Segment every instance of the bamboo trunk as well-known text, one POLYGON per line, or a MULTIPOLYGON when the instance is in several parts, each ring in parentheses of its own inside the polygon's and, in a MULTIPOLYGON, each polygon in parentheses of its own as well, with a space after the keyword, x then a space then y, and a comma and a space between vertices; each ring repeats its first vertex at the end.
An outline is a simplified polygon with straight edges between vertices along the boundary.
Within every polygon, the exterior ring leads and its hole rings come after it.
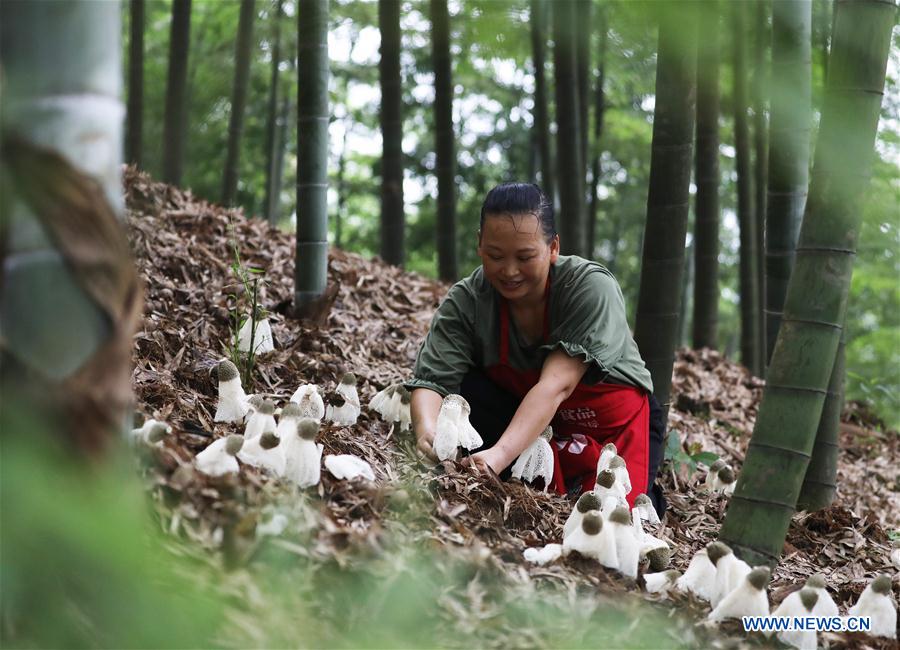
POLYGON ((603 122, 605 110, 605 96, 604 92, 605 76, 605 61, 607 54, 607 40, 606 9, 605 5, 601 5, 598 14, 599 45, 597 71, 597 78, 595 91, 593 157, 591 178, 590 201, 588 215, 588 249, 589 257, 593 258, 596 245, 596 230, 599 211, 599 200, 598 191, 601 173, 601 169, 603 122))
POLYGON ((130 26, 128 96, 127 100, 126 153, 126 161, 138 167, 142 166, 143 95, 144 81, 143 76, 144 58, 145 0, 131 0, 130 26))
POLYGON ((554 203, 555 190, 554 171, 554 164, 551 154, 550 136, 545 68, 547 6, 545 0, 531 0, 530 8, 532 48, 535 80, 534 111, 535 128, 540 162, 541 186, 551 205, 554 203))
POLYGON ((328 0, 306 0, 298 7, 298 58, 297 62, 298 84, 297 115, 297 217, 294 307, 297 315, 304 316, 317 309, 319 300, 324 295, 327 283, 328 249, 327 175, 329 106, 328 98, 329 65, 327 40, 328 30, 328 0))
POLYGON ((756 224, 758 303, 757 308, 759 340, 757 344, 760 356, 760 369, 763 374, 768 362, 765 304, 766 300, 765 257, 766 246, 765 242, 768 146, 768 128, 766 115, 767 59, 766 54, 769 48, 767 13, 768 2, 764 0, 757 0, 755 18, 755 56, 752 93, 754 149, 754 205, 756 224))
POLYGON ((566 254, 582 254, 586 237, 584 210, 584 166, 581 159, 581 132, 577 72, 578 67, 576 46, 575 7, 573 0, 558 0, 552 5, 553 20, 555 84, 557 124, 557 167, 559 184, 558 191, 560 203, 558 227, 562 252, 566 254))
POLYGON ((766 268, 767 281, 766 320, 768 346, 767 359, 771 358, 781 319, 788 283, 794 266, 796 245, 807 197, 809 177, 811 82, 810 52, 811 2, 807 0, 773 2, 773 19, 771 115, 769 158, 766 268))
POLYGON ((740 232, 740 264, 739 277, 741 324, 741 361, 755 375, 761 375, 759 348, 759 314, 758 256, 756 242, 757 233, 753 203, 753 196, 750 143, 747 115, 746 28, 746 7, 743 2, 732 5, 733 18, 734 122, 737 178, 737 213, 740 232))
POLYGON ((402 95, 400 61, 401 38, 400 21, 400 0, 378 0, 379 26, 381 33, 381 56, 379 66, 382 97, 380 116, 383 148, 381 171, 380 249, 382 258, 388 263, 402 268, 405 260, 405 221, 403 191, 402 112, 402 95))
POLYGON ((278 137, 278 99, 279 65, 281 61, 281 20, 283 12, 283 0, 277 0, 274 15, 272 19, 272 41, 270 82, 267 106, 266 137, 266 176, 264 208, 266 219, 273 224, 277 223, 278 217, 278 207, 274 189, 274 185, 276 166, 276 152, 279 146, 278 137))
POLYGON ((253 26, 256 11, 255 0, 241 0, 235 56, 235 67, 226 158, 223 179, 222 202, 225 206, 235 204, 238 183, 240 151, 249 76, 253 26))
POLYGON ((177 186, 181 183, 183 170, 186 137, 187 107, 187 75, 190 32, 191 0, 173 0, 164 120, 163 139, 163 181, 177 186))
POLYGON ((442 281, 451 282, 458 280, 456 233, 455 135, 453 130, 452 113, 453 92, 450 51, 449 15, 446 0, 431 0, 431 16, 433 35, 433 59, 435 74, 435 101, 434 105, 436 160, 436 172, 438 184, 437 221, 438 276, 442 281))
POLYGON ((782 322, 777 338, 761 406, 742 471, 719 537, 751 564, 777 562, 807 469, 829 382, 833 373, 849 293, 852 268, 862 216, 861 205, 871 166, 896 5, 882 0, 857 0, 836 3, 836 20, 829 75, 809 199, 800 232, 795 267, 789 282, 782 322))
POLYGON ((695 207, 695 259, 692 343, 693 348, 717 348, 718 301, 719 297, 718 271, 719 235, 719 138, 718 131, 719 109, 719 3, 711 3, 700 16, 700 32, 707 35, 698 45, 695 175, 696 190, 695 207))
POLYGON ((654 393, 662 406, 667 411, 678 329, 684 262, 695 116, 697 45, 697 4, 690 2, 672 2, 661 5, 656 80, 656 98, 651 151, 650 175, 635 334, 636 341, 653 379, 654 393))

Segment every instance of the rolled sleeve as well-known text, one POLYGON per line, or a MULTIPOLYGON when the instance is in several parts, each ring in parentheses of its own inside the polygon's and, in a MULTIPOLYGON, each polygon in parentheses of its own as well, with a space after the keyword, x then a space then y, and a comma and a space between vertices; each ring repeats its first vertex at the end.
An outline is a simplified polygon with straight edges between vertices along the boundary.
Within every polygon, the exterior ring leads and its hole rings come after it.
POLYGON ((417 357, 412 380, 405 382, 407 389, 426 388, 436 391, 443 396, 458 392, 463 378, 474 364, 475 334, 473 323, 474 315, 474 301, 463 286, 458 284, 452 287, 447 296, 438 308, 417 357))

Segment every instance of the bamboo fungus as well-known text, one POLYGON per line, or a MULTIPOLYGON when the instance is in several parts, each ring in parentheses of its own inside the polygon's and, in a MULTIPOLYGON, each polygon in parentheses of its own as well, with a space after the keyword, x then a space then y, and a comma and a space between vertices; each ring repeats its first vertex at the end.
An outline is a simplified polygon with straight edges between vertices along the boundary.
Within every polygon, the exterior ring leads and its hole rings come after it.
POLYGON ((837 352, 849 292, 852 267, 862 215, 861 204, 870 171, 896 4, 879 0, 838 1, 829 74, 808 203, 799 237, 795 269, 789 282, 782 323, 775 346, 759 414, 740 477, 719 536, 751 564, 774 563, 778 559, 807 468, 837 352))

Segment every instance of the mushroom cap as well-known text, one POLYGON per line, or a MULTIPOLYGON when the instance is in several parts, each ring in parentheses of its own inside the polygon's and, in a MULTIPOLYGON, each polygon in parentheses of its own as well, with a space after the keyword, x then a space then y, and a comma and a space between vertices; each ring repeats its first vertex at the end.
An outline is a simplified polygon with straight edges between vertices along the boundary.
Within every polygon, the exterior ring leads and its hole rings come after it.
POLYGON ((764 566, 753 568, 753 570, 747 575, 747 581, 756 589, 761 591, 766 587, 771 577, 771 572, 769 568, 764 566))
POLYGON ((305 440, 314 440, 317 433, 318 433, 320 426, 318 422, 311 418, 302 418, 297 426, 298 435, 305 440))
POLYGON ((887 595, 891 593, 891 578, 886 574, 882 574, 875 578, 871 585, 873 591, 878 594, 887 595))
POLYGON ((356 386, 357 384, 357 379, 355 374, 347 372, 343 375, 340 381, 341 384, 356 386))
POLYGON ((589 491, 582 494, 576 502, 576 509, 583 514, 592 511, 599 510, 601 505, 599 497, 596 493, 589 491))
POLYGON ((602 529, 603 525, 602 515, 595 511, 586 513, 582 521, 582 530, 589 535, 598 535, 602 529))
POLYGON ((605 444, 601 451, 601 453, 607 451, 612 451, 613 453, 617 454, 617 448, 615 444, 611 442, 605 444))
POLYGON ((811 611, 817 602, 819 597, 818 593, 815 589, 805 588, 799 592, 799 597, 803 605, 807 611, 811 611))
POLYGON ((169 433, 169 427, 163 423, 158 422, 153 424, 147 434, 147 440, 151 443, 156 443, 163 439, 169 433))
POLYGON ((630 526, 632 522, 630 513, 628 509, 622 506, 615 508, 609 516, 609 521, 618 524, 630 526))
POLYGON ((219 382, 228 381, 238 377, 238 370, 234 363, 227 359, 222 359, 217 366, 217 377, 219 382))
POLYGON ((259 410, 265 398, 261 395, 256 394, 251 396, 248 400, 248 404, 254 408, 255 410, 259 410))
POLYGON ((732 484, 735 480, 735 476, 734 472, 732 468, 726 465, 718 471, 718 477, 722 482, 726 484, 732 484))
POLYGON ((235 434, 233 434, 226 437, 225 450, 229 455, 234 456, 241 450, 244 440, 243 436, 235 434))
POLYGON ((411 396, 410 392, 403 387, 401 387, 400 397, 402 405, 408 405, 411 401, 411 396))
POLYGON ((671 582, 675 582, 679 578, 680 578, 682 574, 680 571, 674 569, 670 569, 665 571, 665 575, 667 580, 671 582))
POLYGON ((643 506, 648 505, 652 506, 652 502, 648 495, 644 493, 640 493, 635 499, 634 504, 637 508, 637 506, 643 506))
POLYGON ((706 548, 708 557, 713 565, 717 565, 718 560, 733 551, 724 543, 716 541, 708 544, 706 548))
POLYGON ((272 449, 278 446, 280 442, 280 440, 277 436, 274 431, 265 431, 260 438, 260 445, 263 449, 267 450, 272 449))
POLYGON ((805 583, 805 587, 816 589, 822 589, 826 587, 825 576, 821 573, 817 573, 810 576, 805 583))
POLYGON ((709 471, 715 473, 717 473, 721 469, 726 466, 725 461, 719 458, 710 466, 709 471))
POLYGON ((603 470, 597 475, 596 483, 607 489, 611 488, 615 482, 615 476, 613 472, 609 470, 603 470))
POLYGON ((260 414, 267 415, 274 415, 275 409, 275 404, 272 400, 264 399, 260 404, 257 409, 260 414))
POLYGON ((671 561, 671 549, 667 546, 660 546, 652 549, 647 552, 647 557, 649 561, 651 570, 656 572, 664 570, 668 567, 671 561))
POLYGON ((610 460, 609 469, 625 468, 626 464, 624 460, 621 456, 617 455, 610 460))
POLYGON ((289 402, 282 410, 281 417, 282 419, 287 418, 298 418, 302 417, 302 411, 299 404, 293 402, 289 402))

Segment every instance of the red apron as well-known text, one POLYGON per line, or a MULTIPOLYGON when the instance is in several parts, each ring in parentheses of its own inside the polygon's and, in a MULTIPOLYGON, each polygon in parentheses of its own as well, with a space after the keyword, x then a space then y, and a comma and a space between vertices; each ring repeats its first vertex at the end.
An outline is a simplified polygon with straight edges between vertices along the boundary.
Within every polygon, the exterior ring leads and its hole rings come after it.
MULTIPOLYGON (((615 443, 619 455, 624 458, 632 485, 632 490, 627 497, 629 506, 633 506, 634 499, 647 489, 649 454, 649 406, 647 394, 640 388, 614 384, 585 385, 580 383, 559 408, 551 423, 554 435, 551 445, 554 455, 554 473, 551 487, 560 494, 567 494, 567 484, 580 483, 582 492, 593 488, 596 480, 596 468, 602 448, 608 442, 615 443)), ((540 379, 540 370, 516 370, 509 365, 509 310, 506 300, 501 298, 500 311, 500 340, 499 363, 486 369, 488 376, 502 388, 522 398, 540 379)), ((549 283, 548 279, 543 324, 543 339, 545 344, 549 336, 549 283)))

